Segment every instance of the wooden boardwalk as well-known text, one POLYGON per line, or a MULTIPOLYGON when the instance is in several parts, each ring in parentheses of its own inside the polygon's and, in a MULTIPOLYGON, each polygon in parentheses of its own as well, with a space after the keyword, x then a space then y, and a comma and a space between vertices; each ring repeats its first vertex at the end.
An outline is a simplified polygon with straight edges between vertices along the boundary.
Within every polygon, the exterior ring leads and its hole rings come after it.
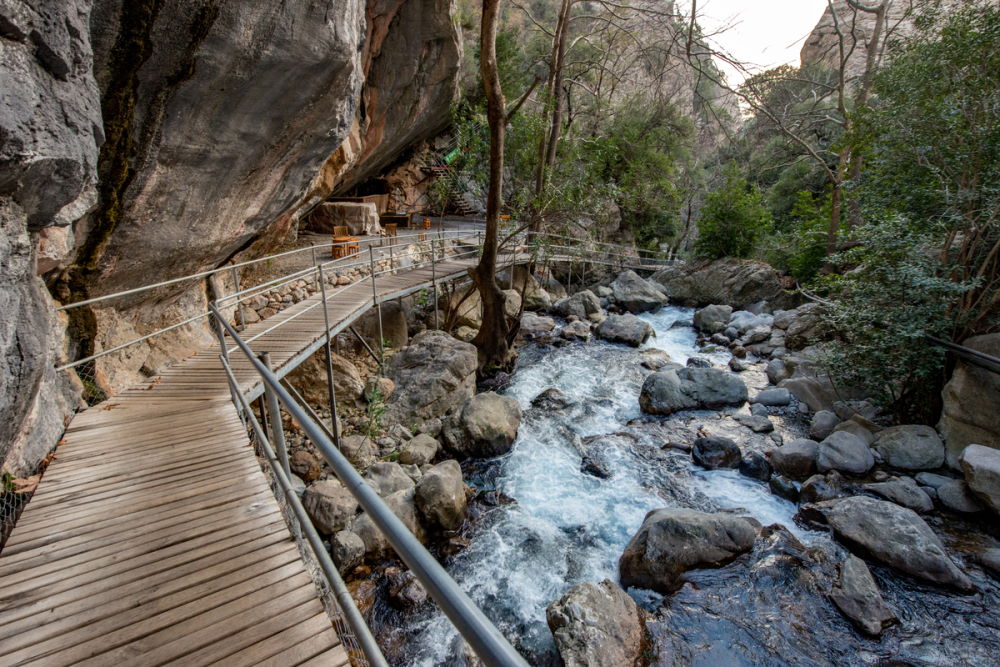
MULTIPOLYGON (((215 345, 173 366, 143 386, 133 387, 76 416, 0 557, 0 664, 91 665, 227 664, 232 665, 344 665, 349 661, 272 493, 231 399, 215 345)), ((267 351, 281 375, 323 344, 324 319, 318 293, 242 332, 249 339, 283 321, 284 325, 250 344, 256 353, 267 351)), ((378 279, 378 301, 410 293, 431 283, 464 276, 471 261, 451 261, 414 269, 378 279)), ((338 332, 373 305, 372 282, 362 280, 329 300, 331 329, 338 332)), ((260 393, 259 381, 249 362, 238 352, 232 355, 232 365, 243 392, 260 393)))

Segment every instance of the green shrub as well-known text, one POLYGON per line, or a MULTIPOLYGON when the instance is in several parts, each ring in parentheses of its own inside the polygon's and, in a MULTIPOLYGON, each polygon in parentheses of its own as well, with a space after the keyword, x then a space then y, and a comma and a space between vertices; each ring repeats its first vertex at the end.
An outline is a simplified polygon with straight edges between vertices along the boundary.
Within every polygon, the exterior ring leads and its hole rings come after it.
POLYGON ((770 229, 772 221, 759 190, 750 184, 732 168, 727 171, 725 181, 720 188, 708 194, 701 210, 698 224, 699 236, 694 247, 698 256, 715 259, 725 257, 747 257, 752 254, 762 236, 770 229))

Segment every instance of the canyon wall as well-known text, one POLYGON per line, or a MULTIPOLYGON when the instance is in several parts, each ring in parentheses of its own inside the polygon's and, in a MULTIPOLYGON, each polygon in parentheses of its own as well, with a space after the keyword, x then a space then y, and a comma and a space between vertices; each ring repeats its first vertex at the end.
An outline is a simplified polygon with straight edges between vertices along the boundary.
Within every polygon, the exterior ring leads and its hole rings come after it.
MULTIPOLYGON (((450 17, 451 0, 327 0, 305 3, 275 3, 256 0, 40 0, 29 7, 19 0, 0 0, 0 222, 3 226, 1 297, 9 316, 0 326, 0 456, 18 474, 30 468, 55 442, 75 404, 73 378, 58 382, 52 369, 64 346, 77 359, 205 310, 206 285, 190 283, 114 301, 113 307, 72 310, 69 340, 63 340, 67 322, 57 321, 42 276, 60 301, 72 302, 205 270, 270 249, 292 229, 299 216, 336 189, 344 189, 374 175, 405 148, 438 132, 447 123, 462 47, 450 17)), ((93 372, 101 387, 114 391, 190 352, 209 339, 201 324, 126 350, 93 372)))

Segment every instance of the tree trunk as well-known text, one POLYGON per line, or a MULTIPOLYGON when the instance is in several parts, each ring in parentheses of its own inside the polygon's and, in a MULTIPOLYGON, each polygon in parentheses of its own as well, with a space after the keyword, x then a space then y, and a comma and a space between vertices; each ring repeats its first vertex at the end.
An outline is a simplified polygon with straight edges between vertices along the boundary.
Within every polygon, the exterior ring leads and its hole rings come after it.
POLYGON ((491 375, 497 371, 509 369, 513 365, 514 357, 511 345, 518 323, 509 321, 504 308, 505 298, 496 281, 499 221, 503 175, 504 141, 506 122, 505 103, 498 74, 495 43, 499 13, 499 0, 483 0, 480 58, 480 73, 487 100, 487 112, 490 134, 489 177, 486 216, 486 230, 480 263, 469 272, 481 296, 483 310, 482 325, 473 342, 478 350, 478 368, 480 377, 491 375))

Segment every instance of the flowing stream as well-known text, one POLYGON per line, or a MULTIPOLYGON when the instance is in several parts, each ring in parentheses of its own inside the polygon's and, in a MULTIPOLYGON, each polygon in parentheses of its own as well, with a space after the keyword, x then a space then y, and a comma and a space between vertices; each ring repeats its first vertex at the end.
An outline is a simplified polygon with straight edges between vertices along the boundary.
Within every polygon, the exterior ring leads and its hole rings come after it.
MULTIPOLYGON (((972 664, 989 664, 1000 656, 1000 598, 995 585, 976 579, 988 589, 978 596, 952 595, 910 582, 901 582, 890 573, 873 567, 887 600, 904 619, 902 627, 881 640, 864 639, 824 597, 844 552, 824 533, 807 530, 794 524, 795 504, 771 494, 766 484, 731 471, 705 471, 693 465, 687 452, 663 446, 678 434, 693 438, 700 428, 737 437, 744 450, 763 447, 767 436, 749 436, 717 411, 683 413, 665 420, 643 417, 637 399, 646 370, 641 367, 642 351, 598 342, 559 347, 526 347, 507 393, 519 401, 525 413, 514 448, 508 455, 466 469, 467 482, 482 490, 496 490, 513 501, 483 507, 467 533, 471 545, 446 562, 449 571, 533 665, 560 664, 545 619, 545 607, 579 582, 617 580, 617 560, 649 510, 678 505, 706 511, 729 510, 786 528, 765 533, 750 556, 718 570, 701 570, 687 577, 693 583, 666 600, 652 592, 630 591, 650 612, 658 664, 868 664, 884 656, 906 654, 917 664, 953 664, 965 655, 972 664), (538 395, 552 387, 562 392, 570 405, 531 405, 538 395), (581 458, 597 462, 606 479, 582 470, 581 458)), ((455 630, 430 602, 407 614, 382 610, 382 635, 407 648, 399 664, 438 665, 463 664, 463 643, 455 630)), ((643 316, 657 332, 645 347, 665 350, 678 364, 697 354, 720 366, 728 360, 728 352, 698 353, 689 309, 670 307, 643 316)), ((781 432, 801 428, 801 418, 791 414, 773 419, 781 432)))

